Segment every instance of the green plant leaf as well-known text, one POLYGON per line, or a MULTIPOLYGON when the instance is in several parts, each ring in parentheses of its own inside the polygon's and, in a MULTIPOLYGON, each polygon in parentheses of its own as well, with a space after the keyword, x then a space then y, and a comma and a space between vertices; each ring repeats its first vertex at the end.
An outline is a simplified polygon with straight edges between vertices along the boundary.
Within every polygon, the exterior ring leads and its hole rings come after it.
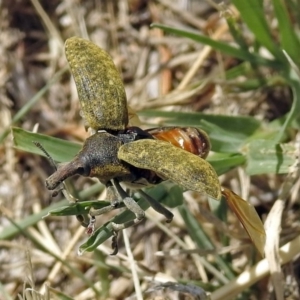
POLYGON ((163 124, 181 126, 197 126, 201 125, 201 121, 204 120, 210 123, 212 123, 224 129, 235 133, 240 137, 244 136, 248 136, 257 130, 260 126, 260 121, 253 117, 247 116, 235 116, 221 115, 205 114, 197 112, 182 112, 166 111, 150 110, 146 110, 138 113, 139 115, 147 117, 160 117, 164 118, 163 124))
POLYGON ((178 206, 183 204, 183 194, 184 190, 179 186, 175 184, 166 182, 168 183, 164 184, 164 186, 168 188, 168 197, 165 198, 164 203, 167 206, 171 208, 173 208, 178 207, 178 206))
MULTIPOLYGON (((34 225, 44 217, 47 216, 48 213, 53 210, 59 209, 59 207, 65 206, 69 203, 68 202, 67 200, 61 200, 63 201, 56 202, 45 208, 38 213, 30 215, 16 222, 17 226, 13 224, 3 228, 1 232, 0 233, 0 240, 10 239, 20 232, 20 229, 24 230, 28 227, 34 225)), ((98 183, 80 192, 79 195, 80 199, 83 201, 91 198, 93 195, 98 194, 102 191, 104 187, 102 184, 98 183)))
MULTIPOLYGON (((300 44, 299 38, 296 34, 294 27, 291 23, 288 11, 284 1, 280 0, 272 0, 274 9, 278 23, 281 43, 281 46, 288 54, 297 65, 300 65, 300 58, 299 54, 300 44)), ((300 6, 297 8, 300 9, 300 6)))
POLYGON ((297 25, 299 29, 300 23, 300 5, 299 1, 290 0, 286 0, 285 3, 287 6, 287 8, 291 16, 291 18, 294 22, 295 26, 294 27, 295 29, 297 25))
POLYGON ((210 46, 216 50, 220 51, 223 53, 236 58, 254 63, 268 66, 277 68, 281 66, 278 63, 264 58, 256 54, 252 53, 249 54, 249 52, 239 48, 232 46, 227 43, 214 40, 206 36, 201 35, 197 32, 188 31, 184 29, 179 29, 167 26, 160 24, 152 24, 151 27, 154 28, 159 28, 169 33, 178 35, 179 36, 191 39, 197 42, 210 46))
POLYGON ((274 141, 266 140, 254 140, 248 144, 246 151, 247 163, 246 171, 249 175, 266 174, 273 174, 288 173, 291 166, 295 163, 296 157, 296 153, 295 146, 291 144, 275 144, 274 141))
MULTIPOLYGON (((109 201, 97 200, 88 200, 90 201, 85 201, 73 203, 68 204, 70 205, 60 207, 49 211, 49 215, 54 216, 69 216, 74 215, 87 214, 92 207, 96 209, 100 209, 104 207, 109 206, 111 203, 109 201)), ((119 207, 124 207, 124 205, 120 205, 119 207)))
POLYGON ((216 152, 235 153, 239 152, 239 150, 242 146, 247 138, 248 137, 244 135, 240 132, 232 131, 208 122, 204 120, 201 120, 201 129, 203 129, 209 136, 212 146, 212 150, 216 152))
POLYGON ((300 124, 300 73, 299 66, 295 65, 293 61, 290 61, 291 68, 290 69, 285 75, 292 89, 293 95, 293 101, 292 106, 286 117, 283 125, 278 133, 276 140, 277 143, 283 141, 284 137, 287 132, 289 128, 293 123, 300 124))
MULTIPOLYGON (((189 233, 189 235, 192 239, 197 245, 200 249, 215 249, 215 247, 203 229, 201 225, 191 213, 188 208, 184 205, 178 207, 180 214, 182 217, 189 233)), ((220 269, 225 273, 227 278, 232 278, 235 276, 234 275, 228 264, 222 257, 217 255, 215 258, 217 263, 218 264, 220 269)))
POLYGON ((274 57, 279 61, 284 63, 286 66, 286 60, 280 49, 273 40, 271 32, 266 19, 265 14, 263 7, 263 2, 259 0, 250 0, 244 1, 236 0, 232 0, 232 3, 235 5, 239 12, 243 21, 247 24, 248 28, 251 30, 258 42, 272 53, 274 57))
POLYGON ((12 128, 12 132, 14 144, 15 148, 24 151, 45 156, 43 152, 32 143, 34 142, 38 142, 42 145, 55 161, 59 162, 63 162, 70 161, 78 153, 81 148, 81 144, 76 143, 64 140, 41 134, 29 132, 20 128, 12 128))
POLYGON ((212 150, 216 152, 222 152, 237 153, 247 139, 259 129, 261 125, 259 121, 252 117, 238 116, 213 115, 198 113, 169 112, 162 111, 149 110, 138 113, 139 115, 149 117, 164 117, 163 124, 167 125, 186 126, 198 127, 206 131, 210 138, 212 145, 212 150))
POLYGON ((213 153, 211 156, 210 154, 207 160, 213 166, 219 176, 238 166, 244 165, 246 163, 246 159, 244 155, 240 154, 220 153, 213 153))

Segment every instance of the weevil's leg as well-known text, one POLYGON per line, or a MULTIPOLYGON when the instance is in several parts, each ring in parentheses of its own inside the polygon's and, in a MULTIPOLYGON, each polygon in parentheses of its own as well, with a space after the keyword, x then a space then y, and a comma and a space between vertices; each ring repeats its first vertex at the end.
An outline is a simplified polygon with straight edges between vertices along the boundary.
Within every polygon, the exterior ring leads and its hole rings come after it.
MULTIPOLYGON (((80 200, 73 196, 71 192, 69 191, 72 190, 72 189, 69 182, 68 181, 64 181, 62 184, 63 186, 58 189, 54 190, 54 191, 52 194, 52 196, 54 196, 56 191, 58 192, 62 192, 65 197, 68 201, 69 203, 73 203, 80 202, 80 200)), ((92 235, 91 230, 92 227, 94 231, 94 227, 93 226, 95 222, 92 215, 91 218, 89 214, 82 214, 80 215, 76 215, 76 219, 80 222, 81 226, 82 226, 88 229, 85 231, 90 235, 92 235)))
POLYGON ((91 216, 89 220, 89 223, 87 227, 86 232, 89 236, 92 236, 94 234, 95 230, 95 224, 96 220, 95 216, 91 216))
MULTIPOLYGON (((59 192, 62 192, 64 196, 69 202, 69 203, 73 203, 80 202, 79 199, 76 198, 68 191, 67 186, 64 182, 63 184, 63 187, 61 187, 58 189, 54 190, 53 194, 52 192, 52 197, 53 197, 57 196, 59 192)), ((95 223, 92 219, 88 214, 79 214, 81 215, 76 215, 76 218, 81 225, 82 226, 88 228, 93 224, 95 223)), ((88 229, 87 230, 88 232, 88 229)))
POLYGON ((86 214, 82 214, 80 215, 76 215, 76 216, 77 221, 82 225, 80 226, 87 227, 88 227, 91 221, 91 218, 86 214))
POLYGON ((117 240, 118 236, 118 232, 116 231, 114 231, 112 241, 111 248, 112 246, 113 252, 109 255, 113 255, 112 256, 117 254, 118 252, 118 242, 117 240))
POLYGON ((130 197, 127 197, 123 199, 123 201, 128 210, 129 210, 134 213, 136 217, 134 220, 126 222, 122 224, 119 224, 112 222, 112 226, 114 230, 116 232, 132 226, 136 224, 137 224, 144 219, 145 215, 145 213, 140 207, 134 200, 134 199, 130 197))
POLYGON ((113 184, 116 189, 116 190, 122 198, 124 203, 128 210, 132 211, 135 214, 136 218, 134 220, 121 224, 112 223, 113 229, 116 231, 118 231, 131 226, 138 223, 145 217, 145 213, 143 209, 135 202, 133 198, 129 197, 129 196, 123 189, 120 185, 119 181, 117 179, 113 179, 113 184))
POLYGON ((109 182, 106 184, 107 194, 106 199, 111 202, 111 205, 104 207, 100 209, 96 209, 92 207, 89 212, 90 215, 93 216, 101 215, 111 211, 119 207, 120 201, 121 203, 121 198, 120 196, 111 182, 109 182))
POLYGON ((111 202, 111 205, 117 209, 122 201, 121 195, 119 194, 111 181, 109 181, 106 186, 107 190, 107 192, 106 199, 111 202))
POLYGON ((150 205, 154 210, 163 215, 166 217, 166 222, 168 222, 168 223, 172 221, 174 216, 172 212, 171 212, 156 200, 154 199, 146 193, 144 191, 140 190, 139 191, 139 192, 142 196, 150 205))

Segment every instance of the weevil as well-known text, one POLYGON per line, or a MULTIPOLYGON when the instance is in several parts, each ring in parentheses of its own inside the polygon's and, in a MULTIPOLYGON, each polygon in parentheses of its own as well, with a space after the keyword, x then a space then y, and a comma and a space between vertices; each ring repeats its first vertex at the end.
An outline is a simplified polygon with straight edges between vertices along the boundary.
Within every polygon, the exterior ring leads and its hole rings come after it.
MULTIPOLYGON (((107 188, 111 206, 100 209, 91 209, 88 213, 92 216, 90 224, 92 226, 96 215, 102 214, 117 207, 121 200, 135 215, 135 220, 122 224, 112 224, 115 232, 137 223, 144 218, 145 213, 124 188, 124 186, 130 189, 141 189, 150 185, 154 185, 166 180, 171 180, 187 189, 206 194, 218 200, 222 197, 222 191, 215 170, 205 159, 210 149, 209 137, 205 133, 195 128, 157 128, 146 130, 136 127, 128 127, 128 113, 125 89, 120 75, 109 54, 91 42, 77 37, 72 37, 65 42, 65 52, 76 85, 81 106, 81 114, 87 127, 91 128, 93 134, 85 141, 81 150, 72 161, 61 166, 46 180, 46 187, 50 190, 55 190, 65 179, 76 174, 88 177, 97 177, 107 188)), ((166 208, 148 195, 142 192, 145 198, 155 210, 164 215, 169 223, 174 215, 166 208)), ((114 247, 117 248, 114 238, 114 247)))

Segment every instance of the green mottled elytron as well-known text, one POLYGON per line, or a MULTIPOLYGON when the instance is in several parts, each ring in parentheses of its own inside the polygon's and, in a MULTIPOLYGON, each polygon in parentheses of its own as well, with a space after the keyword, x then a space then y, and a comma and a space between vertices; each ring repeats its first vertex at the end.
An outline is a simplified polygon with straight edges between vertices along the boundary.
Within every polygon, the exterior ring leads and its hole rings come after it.
MULTIPOLYGON (((46 180, 46 185, 49 190, 53 190, 67 178, 75 174, 90 177, 96 177, 108 188, 111 202, 111 207, 104 210, 91 210, 90 215, 94 216, 115 208, 118 199, 123 201, 126 206, 135 213, 136 219, 132 222, 121 224, 113 224, 113 228, 117 231, 141 220, 144 216, 144 212, 132 198, 125 192, 119 183, 124 183, 130 188, 140 189, 146 186, 159 183, 164 180, 169 179, 183 186, 184 188, 207 194, 216 199, 221 199, 221 191, 217 174, 209 163, 199 156, 206 157, 207 153, 198 156, 173 145, 171 141, 164 141, 154 134, 135 127, 128 127, 128 115, 125 91, 120 75, 109 55, 93 43, 77 37, 72 37, 66 41, 65 50, 67 59, 76 84, 83 117, 89 127, 93 129, 95 133, 86 140, 81 150, 72 161, 62 166, 46 180)), ((173 214, 160 204, 143 192, 146 199, 157 211, 165 215, 168 221, 172 220, 173 214)), ((208 138, 204 134, 204 140, 208 138)))
POLYGON ((67 39, 65 46, 65 51, 68 62, 75 81, 80 102, 83 116, 88 126, 95 130, 120 130, 124 129, 128 122, 128 114, 126 100, 126 96, 123 83, 119 73, 108 53, 89 41, 75 37, 67 39))

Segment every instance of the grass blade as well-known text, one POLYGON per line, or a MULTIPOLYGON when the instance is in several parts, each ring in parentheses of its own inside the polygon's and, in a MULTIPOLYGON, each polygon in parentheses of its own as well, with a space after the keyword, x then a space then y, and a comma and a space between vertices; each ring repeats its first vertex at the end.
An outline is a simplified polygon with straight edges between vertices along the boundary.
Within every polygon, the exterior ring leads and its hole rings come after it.
POLYGON ((294 162, 296 158, 296 151, 294 145, 288 144, 275 144, 273 140, 254 140, 249 143, 248 149, 246 154, 247 160, 247 165, 246 170, 249 175, 266 174, 273 174, 288 173, 290 167, 294 162))
POLYGON ((151 27, 154 28, 159 28, 169 33, 175 34, 179 36, 188 38, 200 43, 210 46, 216 50, 233 57, 243 60, 252 62, 256 64, 260 64, 270 66, 275 66, 279 67, 279 65, 269 60, 252 53, 249 56, 249 52, 239 48, 232 46, 227 43, 222 42, 214 40, 206 36, 201 35, 197 32, 187 31, 183 29, 178 29, 160 24, 152 24, 151 27))
POLYGON ((64 140, 41 134, 29 132, 20 128, 12 128, 12 132, 14 143, 15 148, 24 151, 44 156, 44 153, 33 144, 33 142, 39 142, 47 151, 55 161, 60 162, 64 162, 69 161, 78 153, 81 148, 81 144, 68 141, 64 140))
POLYGON ((249 1, 232 0, 233 3, 239 11, 241 15, 242 20, 246 23, 248 27, 252 32, 259 43, 267 49, 268 49, 271 54, 278 60, 285 63, 286 60, 280 50, 280 49, 273 40, 271 32, 266 19, 265 14, 263 7, 263 2, 259 0, 247 0, 249 1))
POLYGON ((300 43, 298 36, 297 36, 290 19, 289 16, 286 6, 284 2, 280 0, 272 0, 273 4, 275 13, 277 18, 279 29, 280 38, 282 47, 296 64, 300 65, 300 59, 299 55, 300 43))

